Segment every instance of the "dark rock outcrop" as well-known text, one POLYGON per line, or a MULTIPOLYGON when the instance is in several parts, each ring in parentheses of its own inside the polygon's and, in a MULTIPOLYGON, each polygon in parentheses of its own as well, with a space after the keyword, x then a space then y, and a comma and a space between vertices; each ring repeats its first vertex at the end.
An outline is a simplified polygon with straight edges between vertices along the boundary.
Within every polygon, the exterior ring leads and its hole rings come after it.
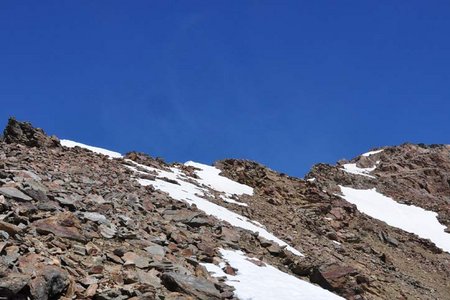
POLYGON ((60 146, 59 140, 54 136, 51 137, 47 136, 43 130, 39 128, 34 128, 31 124, 27 122, 20 122, 15 120, 14 118, 10 118, 6 127, 3 134, 3 138, 6 143, 16 143, 25 145, 29 147, 56 147, 60 146))

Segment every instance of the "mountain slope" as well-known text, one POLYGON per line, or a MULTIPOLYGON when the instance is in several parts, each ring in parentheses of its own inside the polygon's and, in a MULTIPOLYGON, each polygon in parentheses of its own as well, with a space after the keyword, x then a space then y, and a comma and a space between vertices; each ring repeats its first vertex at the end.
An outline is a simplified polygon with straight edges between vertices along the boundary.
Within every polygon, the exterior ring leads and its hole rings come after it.
POLYGON ((0 232, 3 240, 0 244, 0 298, 9 299, 56 299, 60 298, 95 299, 238 299, 276 297, 280 299, 335 299, 339 295, 348 299, 449 299, 450 255, 430 241, 363 213, 346 197, 345 189, 364 190, 374 189, 392 200, 414 205, 438 214, 444 241, 448 238, 449 206, 450 151, 448 146, 403 145, 364 155, 336 166, 316 165, 304 180, 280 174, 254 162, 229 159, 217 162, 214 168, 193 162, 169 164, 136 151, 125 155, 47 136, 42 130, 33 128, 30 124, 10 120, 0 147, 0 197, 1 213, 0 232))

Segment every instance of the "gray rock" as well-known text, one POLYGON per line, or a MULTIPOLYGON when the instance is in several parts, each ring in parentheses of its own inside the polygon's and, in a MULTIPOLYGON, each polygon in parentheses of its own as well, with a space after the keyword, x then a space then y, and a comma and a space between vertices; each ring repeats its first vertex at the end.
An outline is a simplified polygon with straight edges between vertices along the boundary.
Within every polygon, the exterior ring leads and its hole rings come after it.
POLYGON ((0 230, 0 240, 5 240, 5 241, 9 239, 10 236, 9 235, 6 231, 0 230))
POLYGON ((103 215, 95 212, 84 212, 83 214, 84 218, 100 224, 106 223, 107 222, 107 218, 103 215))
POLYGON ((99 226, 100 232, 100 234, 104 237, 109 239, 113 238, 116 234, 117 231, 116 226, 112 225, 108 226, 104 224, 103 224, 99 226))
POLYGON ((27 170, 9 170, 9 172, 13 173, 17 176, 15 177, 24 178, 30 178, 36 181, 40 181, 42 180, 39 176, 32 172, 27 170))
POLYGON ((160 288, 161 286, 161 281, 157 276, 158 272, 155 270, 154 269, 147 272, 143 270, 137 269, 137 277, 139 282, 145 284, 150 285, 156 288, 160 288))
POLYGON ((59 202, 61 205, 66 206, 70 208, 76 208, 76 201, 71 198, 67 196, 62 196, 64 197, 55 197, 55 200, 59 202))
POLYGON ((12 198, 17 200, 26 201, 30 201, 33 199, 19 190, 13 187, 0 187, 0 194, 4 195, 5 197, 12 198))
POLYGON ((16 299, 17 296, 24 287, 29 283, 30 279, 30 277, 26 275, 15 273, 12 273, 7 276, 8 277, 0 278, 0 299, 16 299), (1 298, 4 297, 6 298, 1 298))
POLYGON ((69 279, 68 275, 65 271, 58 267, 54 266, 46 266, 41 270, 40 270, 37 277, 32 281, 31 286, 31 293, 34 299, 39 300, 43 300, 59 298, 66 289, 69 284, 69 279))
POLYGON ((155 244, 154 244, 145 248, 146 251, 153 256, 160 257, 164 257, 166 252, 166 251, 165 247, 155 244))
POLYGON ((46 186, 39 182, 34 180, 29 180, 24 183, 24 193, 36 200, 39 201, 48 201, 48 197, 47 196, 48 190, 46 186))
POLYGON ((168 290, 173 291, 182 292, 188 294, 201 300, 216 299, 221 299, 220 291, 218 291, 213 283, 205 279, 192 276, 179 274, 171 272, 162 274, 161 279, 163 284, 168 290))

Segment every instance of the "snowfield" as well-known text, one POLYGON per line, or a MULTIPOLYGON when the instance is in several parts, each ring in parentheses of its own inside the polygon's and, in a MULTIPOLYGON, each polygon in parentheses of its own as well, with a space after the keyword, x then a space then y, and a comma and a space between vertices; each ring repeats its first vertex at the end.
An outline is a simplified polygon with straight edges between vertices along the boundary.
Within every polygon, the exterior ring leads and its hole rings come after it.
POLYGON ((362 190, 355 189, 348 187, 340 186, 343 196, 345 200, 356 205, 358 210, 372 217, 382 221, 389 225, 417 235, 422 238, 429 239, 439 247, 445 251, 450 253, 450 234, 443 230, 447 227, 438 222, 437 213, 415 206, 401 204, 392 199, 377 192, 376 189, 362 190))
POLYGON ((283 272, 272 266, 266 263, 262 263, 257 259, 247 257, 242 251, 227 250, 221 249, 220 252, 224 260, 232 267, 237 270, 236 275, 228 275, 221 269, 226 265, 223 263, 219 266, 212 264, 202 263, 214 277, 226 276, 226 284, 234 287, 236 296, 240 299, 265 300, 269 299, 286 300, 323 300, 344 299, 322 288, 283 272), (257 262, 260 266, 253 262, 257 262))

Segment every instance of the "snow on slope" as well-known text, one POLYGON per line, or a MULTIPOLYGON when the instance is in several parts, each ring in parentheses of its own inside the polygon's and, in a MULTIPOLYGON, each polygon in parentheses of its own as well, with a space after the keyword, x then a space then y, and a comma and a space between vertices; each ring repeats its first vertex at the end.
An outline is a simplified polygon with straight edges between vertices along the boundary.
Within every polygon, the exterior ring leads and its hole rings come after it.
POLYGON ((253 195, 253 188, 243 184, 238 183, 223 176, 219 176, 221 170, 214 167, 198 163, 191 161, 187 161, 185 165, 194 167, 200 169, 194 173, 200 177, 197 181, 208 186, 213 189, 226 194, 226 197, 229 198, 234 194, 239 195, 245 194, 249 195, 253 195))
MULTIPOLYGON (((201 182, 205 182, 204 178, 200 180, 199 185, 187 181, 188 177, 179 169, 174 167, 170 168, 170 172, 138 164, 132 161, 128 161, 135 165, 147 170, 151 173, 158 173, 156 180, 138 179, 139 184, 146 186, 151 185, 155 188, 169 194, 173 199, 186 202, 191 205, 194 204, 201 210, 210 215, 227 222, 234 226, 254 232, 258 232, 260 236, 275 242, 281 246, 285 246, 287 250, 298 256, 303 256, 300 252, 269 232, 259 223, 229 210, 228 209, 207 200, 208 190, 201 188, 201 182), (162 178, 167 178, 175 181, 179 184, 171 183, 162 178)), ((234 185, 236 188, 238 183, 234 182, 233 186, 222 186, 223 190, 230 191, 234 185)), ((195 182, 197 179, 189 177, 189 180, 195 182)), ((142 172, 130 167, 138 174, 142 172)), ((250 191, 250 186, 244 189, 250 191)))
POLYGON ((385 150, 383 149, 379 149, 381 150, 376 150, 367 152, 361 155, 362 156, 367 157, 371 155, 373 155, 381 152, 385 150))
POLYGON ((372 178, 376 178, 377 177, 368 174, 376 169, 376 166, 375 166, 371 168, 360 168, 356 166, 356 163, 351 163, 347 164, 344 164, 342 170, 344 170, 346 172, 357 175, 360 175, 372 178))
MULTIPOLYGON (((139 164, 127 159, 127 161, 147 170, 151 173, 157 173, 159 178, 155 180, 141 179, 137 181, 144 186, 151 185, 160 190, 166 192, 173 198, 180 201, 185 201, 191 205, 194 204, 201 210, 210 215, 227 222, 234 226, 242 228, 254 232, 258 232, 260 236, 275 242, 281 246, 285 246, 287 250, 298 256, 303 256, 300 252, 272 234, 267 231, 261 224, 211 202, 202 197, 210 196, 207 190, 201 187, 202 184, 225 194, 220 196, 224 201, 246 206, 248 205, 229 198, 234 194, 240 195, 244 194, 253 195, 253 190, 251 187, 235 182, 223 176, 219 176, 220 170, 214 167, 209 166, 189 161, 185 165, 195 167, 200 170, 195 172, 201 179, 189 178, 199 184, 197 185, 187 182, 188 178, 179 168, 170 168, 171 172, 158 169, 139 164), (173 184, 160 178, 165 178, 177 181, 180 184, 173 184)), ((62 145, 68 147, 73 147, 77 146, 114 158, 119 158, 123 157, 120 153, 68 140, 60 140, 62 145)), ((127 166, 138 174, 143 172, 129 166, 127 166)))
POLYGON ((87 149, 93 152, 105 155, 111 158, 121 158, 122 156, 120 153, 108 150, 102 148, 96 147, 91 146, 76 142, 69 140, 63 139, 61 140, 60 141, 61 145, 66 147, 70 147, 70 148, 78 146, 78 147, 87 149))
POLYGON ((439 247, 445 251, 450 253, 450 234, 443 231, 446 227, 437 221, 437 213, 430 211, 411 205, 400 204, 392 199, 377 192, 376 189, 362 190, 355 189, 348 187, 340 186, 343 195, 341 197, 357 206, 358 210, 374 218, 381 220, 391 226, 396 227, 417 235, 422 238, 429 239, 439 247))
POLYGON ((214 277, 226 277, 226 284, 234 287, 236 296, 240 299, 265 300, 267 299, 288 300, 308 300, 312 299, 317 300, 321 300, 344 299, 326 290, 283 272, 267 264, 260 266, 250 261, 256 261, 260 265, 259 260, 245 256, 244 252, 238 251, 221 249, 220 252, 224 260, 228 262, 230 266, 238 270, 235 276, 226 274, 222 269, 225 265, 223 262, 220 266, 205 263, 203 264, 214 277))

